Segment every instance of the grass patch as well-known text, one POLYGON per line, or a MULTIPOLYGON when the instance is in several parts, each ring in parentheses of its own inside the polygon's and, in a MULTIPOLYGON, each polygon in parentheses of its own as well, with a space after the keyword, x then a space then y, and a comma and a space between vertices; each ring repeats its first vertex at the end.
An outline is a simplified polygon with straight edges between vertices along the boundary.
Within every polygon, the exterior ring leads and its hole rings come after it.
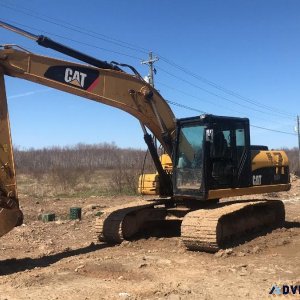
POLYGON ((126 173, 114 170, 107 170, 107 169, 90 172, 84 171, 78 169, 72 170, 55 169, 45 173, 39 174, 39 177, 34 174, 21 174, 17 175, 18 190, 20 195, 25 195, 34 199, 49 198, 73 198, 71 197, 87 198, 95 196, 108 196, 124 194, 125 195, 135 195, 137 190, 137 172, 128 170, 127 169, 126 173))

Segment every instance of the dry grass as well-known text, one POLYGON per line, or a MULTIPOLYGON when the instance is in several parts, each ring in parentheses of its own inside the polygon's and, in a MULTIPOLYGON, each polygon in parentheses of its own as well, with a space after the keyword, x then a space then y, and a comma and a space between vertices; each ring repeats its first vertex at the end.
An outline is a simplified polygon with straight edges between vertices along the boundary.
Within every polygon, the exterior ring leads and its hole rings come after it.
POLYGON ((98 170, 93 172, 67 171, 65 170, 61 172, 60 171, 54 172, 53 171, 48 174, 44 174, 38 177, 31 174, 23 174, 17 175, 18 190, 20 195, 26 195, 32 198, 36 198, 40 199, 43 198, 86 197, 123 194, 135 194, 137 189, 136 187, 137 183, 136 176, 130 176, 130 169, 127 173, 128 177, 125 176, 121 178, 118 176, 116 180, 116 174, 121 174, 113 170, 107 170, 98 170))
MULTIPOLYGON (((72 147, 59 148, 57 147, 37 150, 33 149, 27 150, 15 150, 15 154, 19 192, 36 198, 47 197, 84 197, 104 195, 123 194, 131 195, 137 192, 138 177, 141 172, 145 157, 145 151, 134 149, 123 149, 119 148, 113 144, 101 144, 97 145, 79 145, 72 147)), ((145 161, 145 171, 152 172, 154 169, 149 156, 145 161)))

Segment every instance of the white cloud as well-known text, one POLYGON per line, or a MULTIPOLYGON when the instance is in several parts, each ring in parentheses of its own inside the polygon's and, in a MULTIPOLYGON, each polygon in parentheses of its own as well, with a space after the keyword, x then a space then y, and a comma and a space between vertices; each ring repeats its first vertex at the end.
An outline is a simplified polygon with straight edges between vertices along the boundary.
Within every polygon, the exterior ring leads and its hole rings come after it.
POLYGON ((39 89, 41 90, 36 90, 23 93, 10 96, 6 97, 9 99, 21 98, 24 97, 34 95, 36 94, 46 92, 51 90, 49 89, 39 89))

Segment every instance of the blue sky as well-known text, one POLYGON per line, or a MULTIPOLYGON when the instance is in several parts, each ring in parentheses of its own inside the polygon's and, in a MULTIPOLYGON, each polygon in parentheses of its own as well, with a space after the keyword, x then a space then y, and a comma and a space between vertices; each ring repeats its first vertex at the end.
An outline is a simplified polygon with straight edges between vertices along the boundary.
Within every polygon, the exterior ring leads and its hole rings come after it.
MULTIPOLYGON (((44 34, 58 41, 103 60, 127 63, 136 67, 143 76, 148 74, 148 68, 140 63, 141 59, 146 59, 150 50, 161 58, 156 64, 157 72, 155 83, 164 98, 205 112, 223 115, 249 117, 252 125, 286 132, 294 134, 295 116, 300 113, 299 99, 300 93, 300 20, 299 16, 300 2, 287 0, 243 1, 238 0, 199 1, 155 0, 151 2, 138 0, 111 0, 101 1, 91 0, 83 2, 78 0, 52 1, 33 0, 25 1, 0 0, 0 19, 38 34, 44 34), (71 30, 65 27, 76 28, 71 30)), ((6 78, 13 142, 22 148, 73 145, 77 143, 93 143, 114 142, 121 147, 145 148, 142 131, 137 120, 122 111, 46 87, 14 78, 6 78)), ((272 148, 297 146, 297 135, 282 134, 251 127, 251 144, 265 144, 272 148)), ((38 46, 35 42, 0 28, 0 44, 13 43, 40 54, 66 59, 63 55, 38 46)), ((197 112, 177 107, 171 106, 177 118, 197 115, 197 112)))

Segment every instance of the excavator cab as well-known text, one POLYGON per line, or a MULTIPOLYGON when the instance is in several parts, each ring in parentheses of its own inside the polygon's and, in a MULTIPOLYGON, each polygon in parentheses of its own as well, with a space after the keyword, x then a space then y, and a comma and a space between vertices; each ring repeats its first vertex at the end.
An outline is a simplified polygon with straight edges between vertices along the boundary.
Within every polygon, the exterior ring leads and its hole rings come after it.
POLYGON ((249 120, 246 118, 238 118, 207 115, 203 115, 199 117, 181 119, 177 121, 177 139, 174 162, 175 162, 173 187, 174 185, 174 195, 190 197, 206 201, 209 190, 249 187, 251 184, 251 152, 249 130, 249 120))

